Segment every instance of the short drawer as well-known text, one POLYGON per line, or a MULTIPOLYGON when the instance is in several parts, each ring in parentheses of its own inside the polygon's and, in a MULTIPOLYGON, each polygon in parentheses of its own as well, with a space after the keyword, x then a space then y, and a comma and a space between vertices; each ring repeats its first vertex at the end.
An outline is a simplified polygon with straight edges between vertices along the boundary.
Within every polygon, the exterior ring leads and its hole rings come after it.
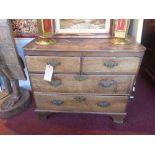
POLYGON ((70 93, 94 93, 113 94, 129 94, 130 89, 132 85, 134 78, 134 76, 132 75, 86 75, 81 75, 81 76, 74 74, 76 75, 70 74, 55 74, 51 82, 44 81, 43 78, 43 74, 30 74, 30 76, 32 84, 34 91, 41 92, 51 92, 70 93))
POLYGON ((86 72, 98 73, 102 72, 103 73, 133 73, 133 74, 137 72, 140 62, 141 59, 140 58, 132 57, 123 57, 119 58, 109 57, 84 57, 83 62, 83 72, 88 73, 86 72))
POLYGON ((118 97, 112 96, 102 96, 78 95, 64 95, 48 94, 35 92, 34 95, 36 103, 37 108, 38 110, 57 111, 76 112, 87 112, 114 113, 120 113, 125 112, 126 107, 128 100, 127 96, 116 96, 118 97))
POLYGON ((45 68, 46 64, 50 64, 54 66, 54 70, 55 72, 59 72, 66 73, 73 72, 75 73, 80 71, 80 58, 78 57, 60 57, 44 56, 26 56, 27 67, 28 67, 29 72, 45 72, 45 68))

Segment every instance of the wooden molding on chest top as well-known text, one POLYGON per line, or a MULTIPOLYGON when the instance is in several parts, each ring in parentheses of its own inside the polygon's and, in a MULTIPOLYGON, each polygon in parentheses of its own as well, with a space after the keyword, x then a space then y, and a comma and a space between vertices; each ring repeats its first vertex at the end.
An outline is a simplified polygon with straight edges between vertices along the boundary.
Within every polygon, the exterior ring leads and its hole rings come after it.
POLYGON ((112 39, 55 39, 56 43, 55 45, 49 45, 45 46, 37 45, 34 40, 28 44, 24 47, 25 55, 34 55, 47 56, 45 55, 51 56, 77 56, 108 56, 106 57, 114 56, 119 57, 130 56, 143 57, 144 51, 145 51, 145 47, 133 41, 132 43, 123 45, 116 45, 112 43, 112 39))

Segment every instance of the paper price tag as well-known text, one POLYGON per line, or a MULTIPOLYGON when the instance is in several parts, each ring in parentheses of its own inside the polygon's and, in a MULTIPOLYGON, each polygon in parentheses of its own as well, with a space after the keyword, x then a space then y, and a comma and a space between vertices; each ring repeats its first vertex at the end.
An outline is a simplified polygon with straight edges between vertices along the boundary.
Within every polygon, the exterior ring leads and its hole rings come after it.
POLYGON ((47 65, 46 66, 45 70, 44 79, 45 81, 49 81, 50 82, 52 78, 53 74, 53 66, 49 64, 47 65))

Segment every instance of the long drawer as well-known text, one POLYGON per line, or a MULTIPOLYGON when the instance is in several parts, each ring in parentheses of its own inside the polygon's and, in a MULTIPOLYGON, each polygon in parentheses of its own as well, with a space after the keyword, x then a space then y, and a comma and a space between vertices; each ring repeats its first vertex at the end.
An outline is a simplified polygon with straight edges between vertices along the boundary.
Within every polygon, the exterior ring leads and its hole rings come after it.
POLYGON ((70 74, 54 74, 54 77, 53 77, 51 82, 44 81, 43 78, 43 74, 30 74, 30 78, 32 83, 33 89, 34 91, 41 92, 50 92, 69 93, 92 93, 111 94, 115 95, 120 94, 129 94, 130 89, 132 85, 134 79, 134 75, 88 75, 84 75, 80 76, 75 74, 76 75, 70 74))
POLYGON ((52 94, 48 93, 34 92, 34 95, 37 107, 38 110, 57 111, 77 112, 87 112, 114 113, 120 113, 125 112, 127 101, 127 96, 99 96, 85 95, 79 96, 81 95, 62 95, 52 94))
POLYGON ((60 57, 44 56, 26 56, 27 67, 28 67, 29 72, 45 72, 45 68, 46 64, 52 64, 50 65, 54 66, 54 72, 60 72, 67 73, 71 72, 76 73, 80 72, 80 57, 60 57))
POLYGON ((97 73, 130 73, 135 74, 137 72, 140 62, 140 58, 134 57, 122 57, 118 58, 112 57, 84 57, 83 60, 83 72, 88 73, 88 72, 97 73))

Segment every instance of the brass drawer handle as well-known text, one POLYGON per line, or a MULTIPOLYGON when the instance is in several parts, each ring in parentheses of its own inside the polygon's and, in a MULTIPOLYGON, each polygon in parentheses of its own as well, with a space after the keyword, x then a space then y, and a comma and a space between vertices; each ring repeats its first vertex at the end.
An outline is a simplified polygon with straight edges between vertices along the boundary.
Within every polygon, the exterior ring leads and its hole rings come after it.
POLYGON ((78 76, 74 76, 74 79, 78 81, 83 81, 89 78, 87 76, 77 75, 78 76))
POLYGON ((78 96, 74 97, 75 101, 81 103, 79 102, 83 102, 87 99, 83 96, 78 96))
POLYGON ((57 87, 61 85, 62 84, 61 80, 54 80, 54 79, 50 82, 49 83, 50 85, 54 87, 57 87))
POLYGON ((54 105, 59 106, 63 104, 64 102, 61 100, 53 100, 50 102, 54 105))
POLYGON ((105 62, 102 64, 108 68, 111 68, 109 69, 116 67, 114 66, 118 66, 118 63, 114 61, 107 61, 109 62, 105 62))
POLYGON ((54 67, 56 67, 56 66, 61 64, 62 63, 57 60, 51 60, 51 61, 46 64, 48 64, 54 67))
POLYGON ((109 103, 105 101, 101 102, 100 101, 97 105, 100 107, 105 108, 111 105, 109 104, 111 103, 109 103))
POLYGON ((102 80, 99 82, 99 86, 107 88, 113 86, 115 82, 114 80, 102 80))

